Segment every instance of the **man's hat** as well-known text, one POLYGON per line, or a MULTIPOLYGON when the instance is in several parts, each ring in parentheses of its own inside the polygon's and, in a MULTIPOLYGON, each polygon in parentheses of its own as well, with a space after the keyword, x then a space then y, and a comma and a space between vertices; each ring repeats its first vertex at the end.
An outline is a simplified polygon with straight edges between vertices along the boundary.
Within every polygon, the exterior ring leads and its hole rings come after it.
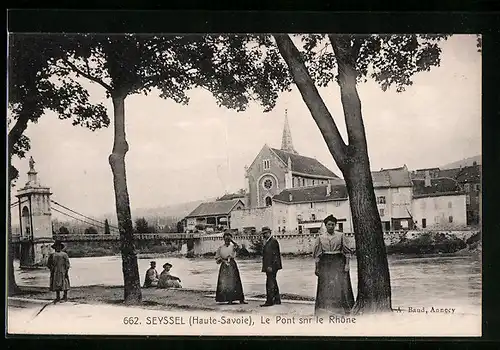
POLYGON ((262 230, 262 233, 268 232, 272 232, 270 228, 266 226, 263 226, 261 232, 262 230))
POLYGON ((233 237, 232 233, 230 229, 226 229, 223 234, 223 238, 224 237, 228 236, 232 238, 233 237))
POLYGON ((163 268, 169 267, 172 267, 172 264, 171 264, 167 262, 167 264, 166 262, 163 266, 163 268))
POLYGON ((324 220, 323 219, 325 226, 327 223, 328 222, 333 221, 331 222, 337 223, 337 218, 336 218, 332 215, 327 216, 324 220))
POLYGON ((60 241, 57 240, 54 242, 55 243, 50 246, 54 249, 55 249, 59 247, 61 249, 65 248, 64 247, 64 244, 60 241))
POLYGON ((157 265, 156 264, 156 261, 150 261, 151 266, 153 264, 157 265))

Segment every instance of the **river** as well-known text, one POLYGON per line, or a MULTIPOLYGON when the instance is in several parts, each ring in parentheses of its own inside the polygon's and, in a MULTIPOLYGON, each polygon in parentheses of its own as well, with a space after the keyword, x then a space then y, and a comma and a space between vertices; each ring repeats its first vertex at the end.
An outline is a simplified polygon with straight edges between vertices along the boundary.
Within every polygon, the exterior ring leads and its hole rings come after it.
MULTIPOLYGON (((393 308, 424 307, 451 307, 462 313, 473 314, 481 314, 481 263, 480 258, 473 256, 419 257, 403 257, 389 256, 393 308)), ((121 256, 104 257, 72 258, 70 276, 72 286, 101 285, 123 285, 121 256)), ((158 273, 162 270, 161 266, 166 262, 170 262, 173 266, 171 273, 181 278, 183 287, 215 291, 217 281, 218 267, 213 259, 190 259, 182 257, 172 257, 170 258, 156 258, 158 273)), ((317 280, 314 274, 314 260, 309 257, 283 257, 283 270, 278 273, 279 292, 311 297, 315 297, 317 280)), ((242 260, 238 261, 245 294, 249 296, 265 293, 265 275, 261 272, 261 263, 259 259, 242 260)), ((49 274, 47 270, 20 270, 15 263, 17 281, 20 285, 39 286, 48 286, 49 274)), ((357 266, 355 258, 351 263, 351 279, 355 296, 357 292, 357 266)), ((138 259, 142 285, 150 259, 138 259)))

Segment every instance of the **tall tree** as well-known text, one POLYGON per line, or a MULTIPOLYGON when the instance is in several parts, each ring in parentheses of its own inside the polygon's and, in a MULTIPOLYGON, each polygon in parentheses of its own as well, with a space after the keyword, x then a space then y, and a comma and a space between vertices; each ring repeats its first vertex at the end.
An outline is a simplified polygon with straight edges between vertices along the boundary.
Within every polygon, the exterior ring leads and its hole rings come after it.
MULTIPOLYGON (((16 34, 9 36, 8 67, 8 104, 9 110, 8 121, 9 125, 8 140, 8 162, 7 166, 9 183, 8 194, 8 202, 10 204, 12 183, 18 176, 18 171, 12 164, 12 156, 23 158, 30 149, 30 141, 24 134, 29 123, 36 123, 43 114, 48 110, 56 113, 60 119, 71 119, 73 125, 80 125, 88 128, 92 131, 109 125, 109 119, 106 114, 105 107, 101 104, 91 104, 85 90, 70 80, 66 79, 55 81, 51 79, 53 72, 51 62, 57 54, 49 38, 32 35, 16 34)), ((20 290, 15 281, 13 262, 11 212, 9 204, 8 215, 8 289, 9 296, 16 293, 20 290)))
POLYGON ((149 94, 153 88, 159 89, 161 98, 168 98, 185 105, 190 100, 185 92, 195 87, 201 87, 211 92, 219 105, 243 111, 250 100, 258 101, 268 110, 274 106, 279 91, 286 87, 284 83, 289 80, 286 68, 275 65, 280 53, 272 48, 263 53, 258 37, 255 44, 250 36, 211 36, 193 35, 189 36, 95 35, 66 36, 55 39, 67 56, 58 62, 60 77, 66 77, 73 73, 103 87, 113 104, 114 114, 114 144, 109 160, 112 171, 117 215, 121 240, 122 266, 124 278, 124 297, 126 303, 136 303, 142 300, 136 254, 133 242, 133 229, 126 177, 125 156, 129 148, 125 132, 125 97, 135 94, 149 94))
POLYGON ((144 218, 140 218, 135 221, 136 228, 135 229, 137 233, 150 233, 150 228, 148 223, 146 219, 144 218))
POLYGON ((105 219, 104 226, 104 233, 106 234, 110 234, 110 228, 108 220, 109 219, 105 219))
POLYGON ((335 35, 311 35, 303 36, 303 53, 299 50, 289 35, 273 35, 280 53, 286 63, 303 100, 319 128, 331 154, 343 174, 348 192, 356 242, 356 252, 358 264, 358 296, 353 310, 355 313, 391 311, 391 292, 389 271, 380 218, 378 214, 371 174, 366 137, 361 108, 361 103, 357 90, 357 83, 372 78, 385 90, 394 85, 399 93, 404 91, 405 87, 412 84, 411 77, 416 73, 429 70, 440 63, 440 48, 437 43, 446 36, 428 35, 335 35), (346 144, 338 129, 335 121, 324 102, 316 86, 326 86, 334 80, 339 85, 348 139, 346 144))

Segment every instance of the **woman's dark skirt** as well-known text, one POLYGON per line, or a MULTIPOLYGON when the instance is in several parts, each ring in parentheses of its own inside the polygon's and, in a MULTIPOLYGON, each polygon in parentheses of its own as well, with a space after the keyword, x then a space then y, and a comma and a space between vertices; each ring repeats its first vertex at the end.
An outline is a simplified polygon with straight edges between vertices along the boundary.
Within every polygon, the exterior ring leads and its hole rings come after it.
POLYGON ((344 271, 346 260, 344 254, 327 254, 320 257, 318 269, 318 277, 317 292, 315 306, 315 314, 325 313, 332 314, 348 314, 354 305, 354 297, 349 272, 344 271))
POLYGON ((216 296, 216 302, 225 302, 240 301, 244 301, 244 297, 241 279, 237 265, 235 261, 232 258, 229 264, 223 262, 220 267, 217 285, 216 296))

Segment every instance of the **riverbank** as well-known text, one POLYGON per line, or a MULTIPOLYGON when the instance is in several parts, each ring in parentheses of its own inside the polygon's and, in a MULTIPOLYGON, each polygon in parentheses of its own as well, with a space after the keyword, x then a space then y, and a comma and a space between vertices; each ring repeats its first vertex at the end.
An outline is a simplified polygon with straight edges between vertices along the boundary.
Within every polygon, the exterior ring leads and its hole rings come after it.
MULTIPOLYGON (((201 311, 253 312, 260 309, 259 305, 265 301, 265 294, 249 295, 245 296, 248 304, 235 304, 231 305, 215 303, 215 291, 190 289, 183 288, 179 289, 142 288, 142 303, 135 305, 126 305, 133 308, 139 308, 151 310, 178 311, 196 310, 201 311)), ((92 285, 94 286, 73 287, 69 293, 69 302, 84 304, 105 305, 124 305, 123 296, 123 286, 114 286, 92 285)), ((313 313, 314 298, 290 294, 282 294, 282 304, 273 308, 277 312, 297 313, 308 315, 313 313)), ((55 294, 45 287, 33 287, 21 286, 21 292, 11 297, 42 301, 49 303, 53 301, 55 294)))
POLYGON ((180 336, 184 335, 205 336, 213 335, 254 336, 433 336, 481 336, 481 315, 445 312, 433 312, 430 306, 426 312, 414 313, 407 309, 390 313, 344 317, 326 316, 320 320, 313 316, 314 305, 309 302, 294 302, 283 300, 282 304, 266 308, 257 307, 262 302, 255 300, 248 300, 248 304, 218 305, 207 291, 179 290, 143 290, 143 304, 134 306, 124 305, 121 298, 123 287, 90 286, 82 288, 73 288, 70 293, 68 302, 54 304, 50 301, 53 295, 45 289, 29 290, 23 287, 22 295, 15 297, 9 297, 7 317, 7 334, 90 335, 165 335, 180 336))

